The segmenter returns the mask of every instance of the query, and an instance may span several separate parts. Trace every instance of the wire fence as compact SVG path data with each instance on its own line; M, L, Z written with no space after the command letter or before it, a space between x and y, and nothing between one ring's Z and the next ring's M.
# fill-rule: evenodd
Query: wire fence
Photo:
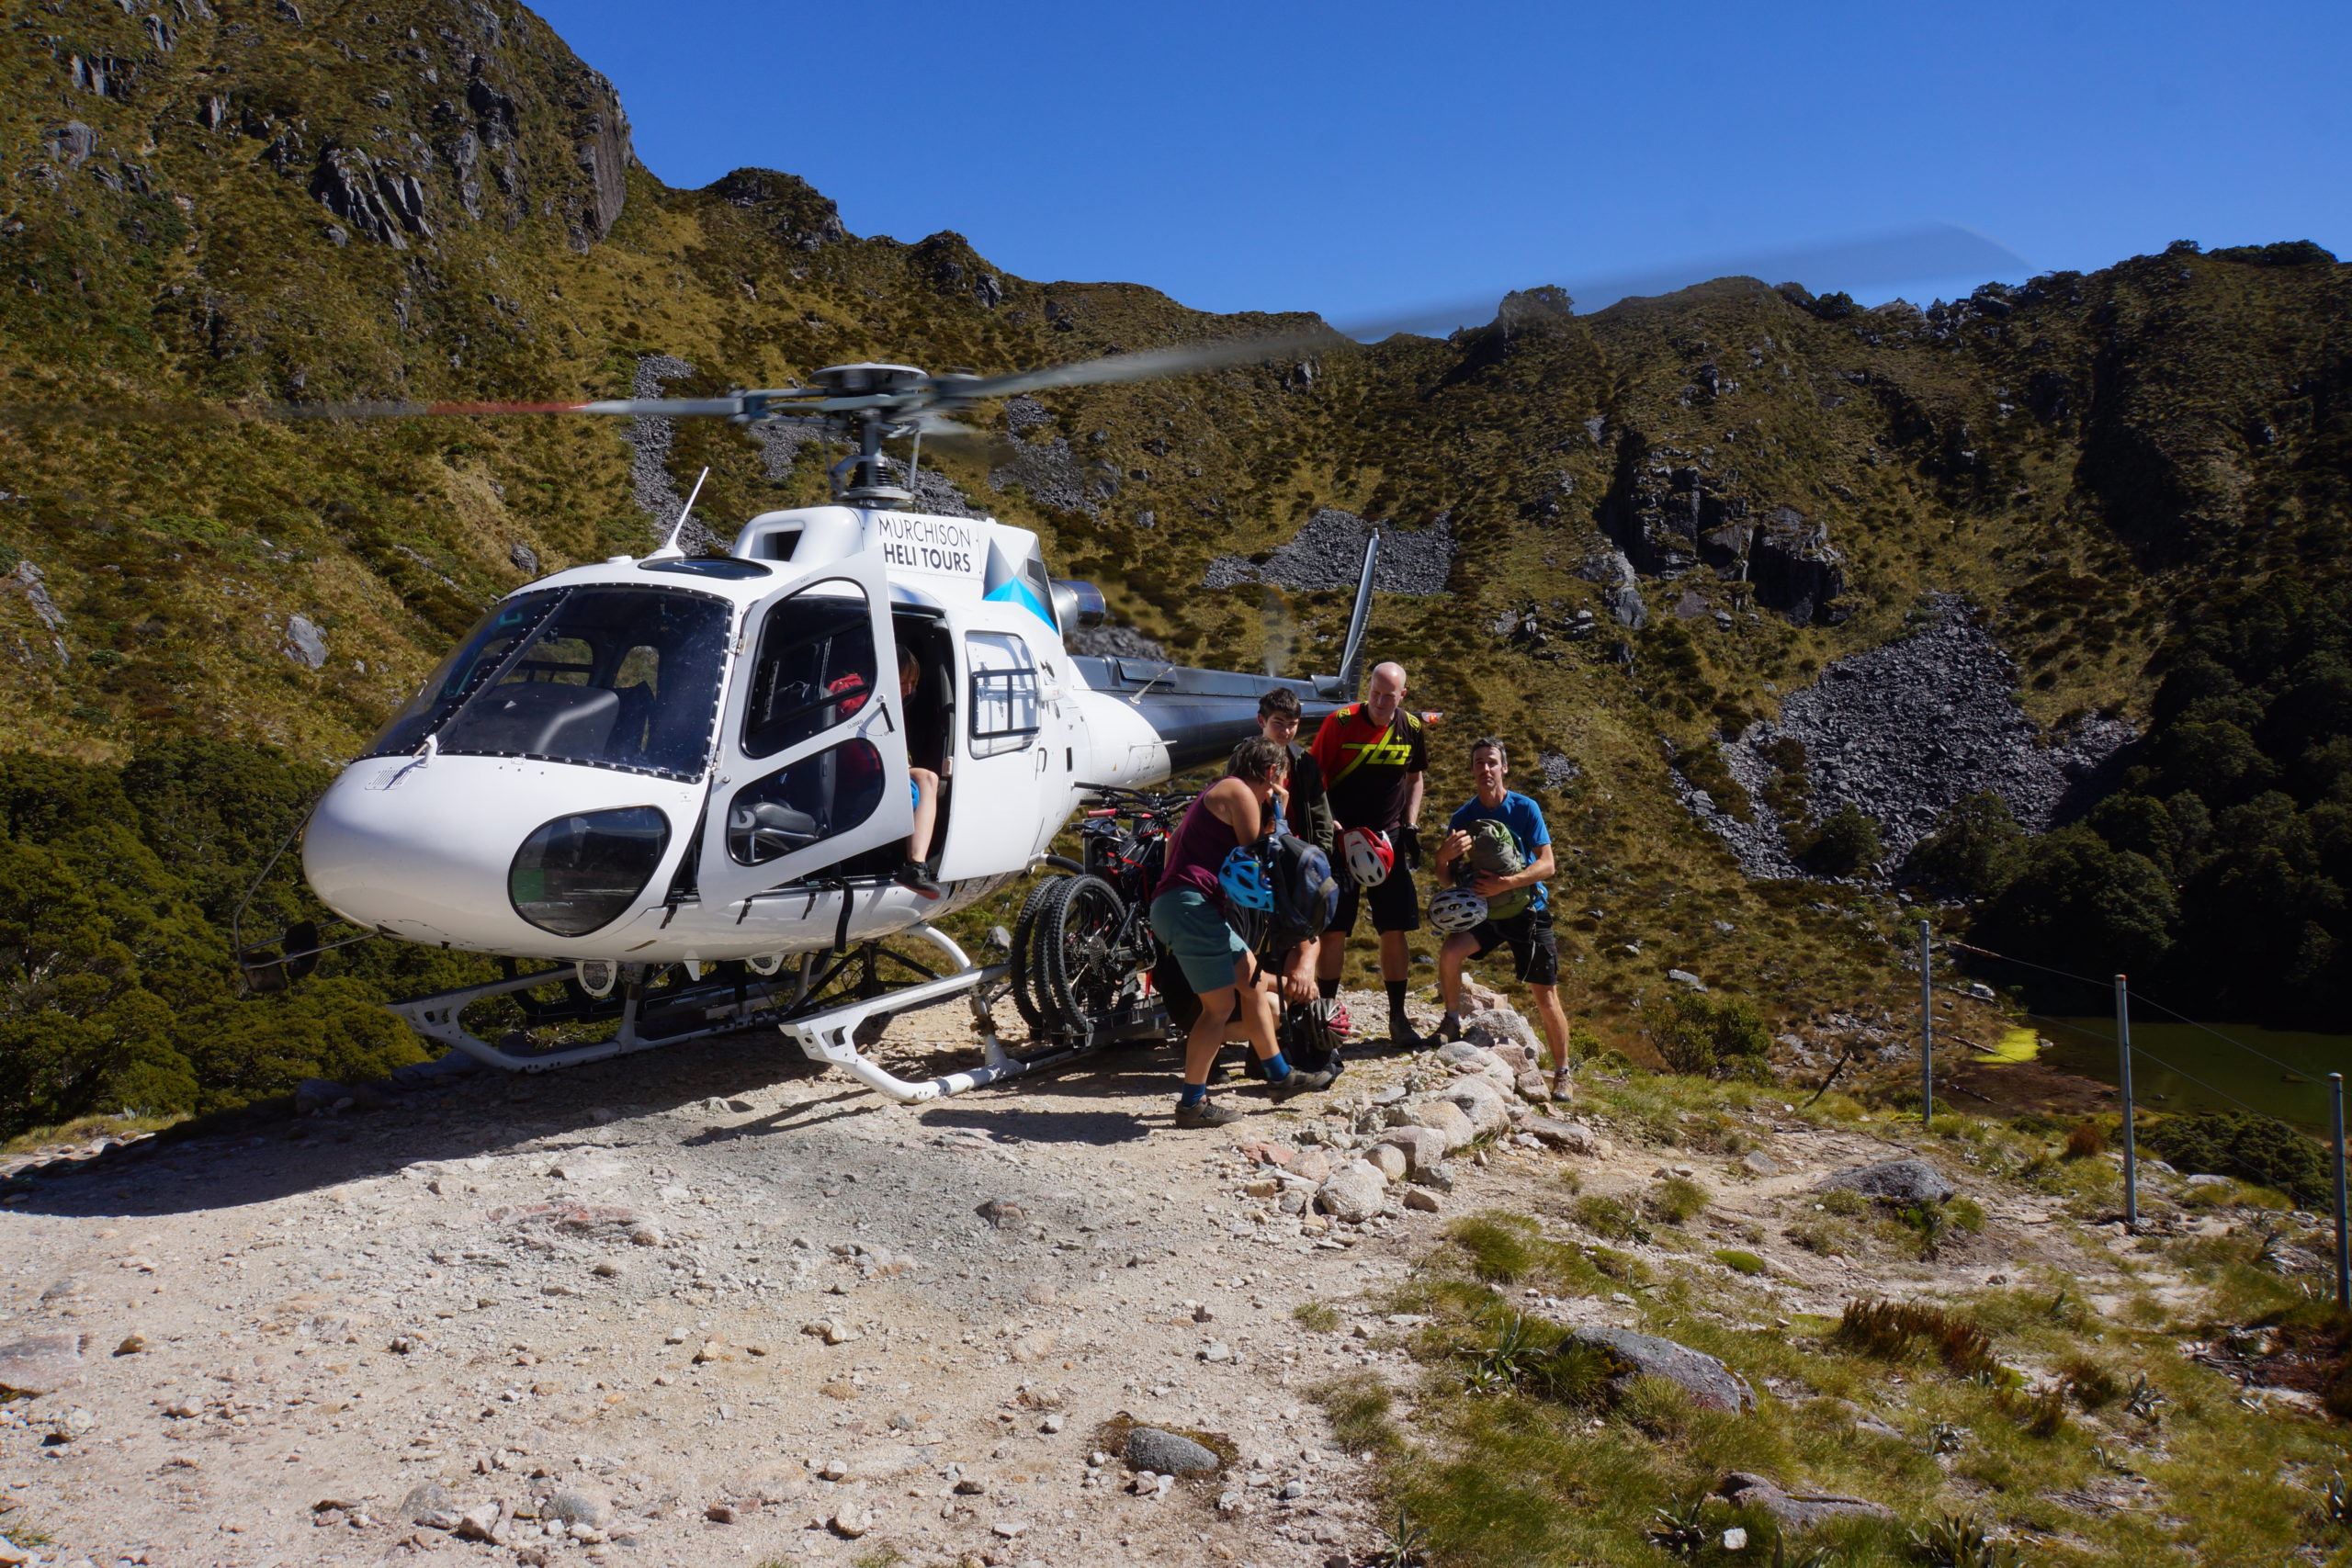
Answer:
M2136 1043L2128 1046L2134 1057L2143 1059L2252 1116L2276 1122L2324 1150L2328 1145L2290 1123L2256 1107L2159 1056ZM2150 1007L2301 1079L2303 1070L2135 990L2129 995L2132 1005ZM2102 989L2112 989L2114 980L2102 981L2037 962L1947 939L1948 949L2018 965ZM2258 1184L2297 1197L2296 1183L2233 1152L2220 1151L2228 1162L2256 1178ZM2066 1020L2029 1012L2024 1016L2098 1037L2098 1032ZM2120 1040L2111 1032L2105 1038L2120 1048Z

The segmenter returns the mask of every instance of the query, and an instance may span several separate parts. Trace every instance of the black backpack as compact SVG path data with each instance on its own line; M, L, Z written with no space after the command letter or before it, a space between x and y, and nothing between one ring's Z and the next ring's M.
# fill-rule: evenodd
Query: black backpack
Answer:
M1284 829L1278 830L1270 846L1269 879L1274 897L1274 908L1258 949L1261 954L1284 953L1303 941L1320 937L1329 928L1336 911L1340 889L1328 856L1321 849Z

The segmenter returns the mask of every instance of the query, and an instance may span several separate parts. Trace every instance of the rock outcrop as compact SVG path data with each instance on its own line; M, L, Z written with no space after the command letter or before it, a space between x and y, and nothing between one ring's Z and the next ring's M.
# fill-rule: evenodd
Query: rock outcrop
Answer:
M1615 1367L1611 1382L1620 1392L1638 1377L1657 1377L1683 1388L1700 1408L1743 1413L1754 1407L1753 1391L1746 1381L1715 1358L1667 1339L1619 1328L1581 1326L1568 1334L1566 1344L1600 1350Z
M1817 1191L1843 1190L1894 1203L1909 1205L1943 1201L1955 1194L1956 1188L1938 1168L1924 1160L1898 1158L1834 1174L1818 1184Z

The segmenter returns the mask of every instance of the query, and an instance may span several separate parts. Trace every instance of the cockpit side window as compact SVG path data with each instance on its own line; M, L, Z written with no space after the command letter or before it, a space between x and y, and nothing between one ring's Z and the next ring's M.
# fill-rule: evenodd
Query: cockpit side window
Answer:
M966 637L966 652L970 672L969 736L971 756L985 757L1023 750L1031 745L1039 729L1037 671L1025 640L1008 633L973 632Z
M831 579L771 606L762 627L744 719L742 749L749 758L767 757L815 736L854 716L874 694L878 672L871 614L864 592L854 582Z

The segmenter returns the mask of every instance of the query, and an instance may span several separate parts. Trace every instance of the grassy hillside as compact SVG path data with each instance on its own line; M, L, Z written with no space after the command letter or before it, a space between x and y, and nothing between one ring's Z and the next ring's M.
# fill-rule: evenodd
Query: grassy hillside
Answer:
M1929 590L1966 594L2021 666L2028 709L2045 724L2103 709L2145 723L2171 647L2342 568L2346 520L2346 270L2308 244L2203 253L2185 244L2091 275L2055 275L1939 307L1867 310L1777 280L1730 279L1582 316L1541 288L1450 341L1404 337L1160 383L1049 393L1002 491L1003 454L939 457L977 502L1046 535L1057 570L1101 580L1120 613L1191 660L1254 668L1274 626L1294 669L1331 664L1343 596L1198 586L1212 556L1268 551L1327 505L1410 528L1447 516L1461 545L1447 594L1377 604L1375 649L1406 661L1449 737L1509 736L1563 838L1579 960L1571 991L1604 1036L1634 1042L1629 1019L1674 966L1763 1002L1778 1025L1904 1006L1893 902L1861 887L1751 883L1674 798L1669 759L1703 771L1709 739L1762 716L1836 658L1900 634ZM20 19L0 57L0 119L15 154L0 175L0 749L116 767L188 734L267 746L301 770L348 757L487 601L531 574L651 541L618 423L535 419L267 423L235 412L264 400L615 396L656 353L695 367L669 391L785 384L824 364L870 358L987 371L1308 322L1300 318L1204 316L1135 284L1035 283L1001 273L950 231L911 244L846 235L830 200L790 175L743 169L698 192L669 189L635 164L613 90L528 11L435 0L51 3ZM680 428L666 460L679 490L709 465L703 513L718 525L824 493L819 447L775 474L754 438L715 424ZM2306 854L2312 964L2340 950L2344 877L2320 847ZM1621 628L1591 564L1616 547L1641 571L1647 625ZM2319 811L2346 788L2324 762L2293 776L2295 812ZM1458 796L1467 772L1449 739L1435 788ZM2334 743L2340 714L2296 745Z

